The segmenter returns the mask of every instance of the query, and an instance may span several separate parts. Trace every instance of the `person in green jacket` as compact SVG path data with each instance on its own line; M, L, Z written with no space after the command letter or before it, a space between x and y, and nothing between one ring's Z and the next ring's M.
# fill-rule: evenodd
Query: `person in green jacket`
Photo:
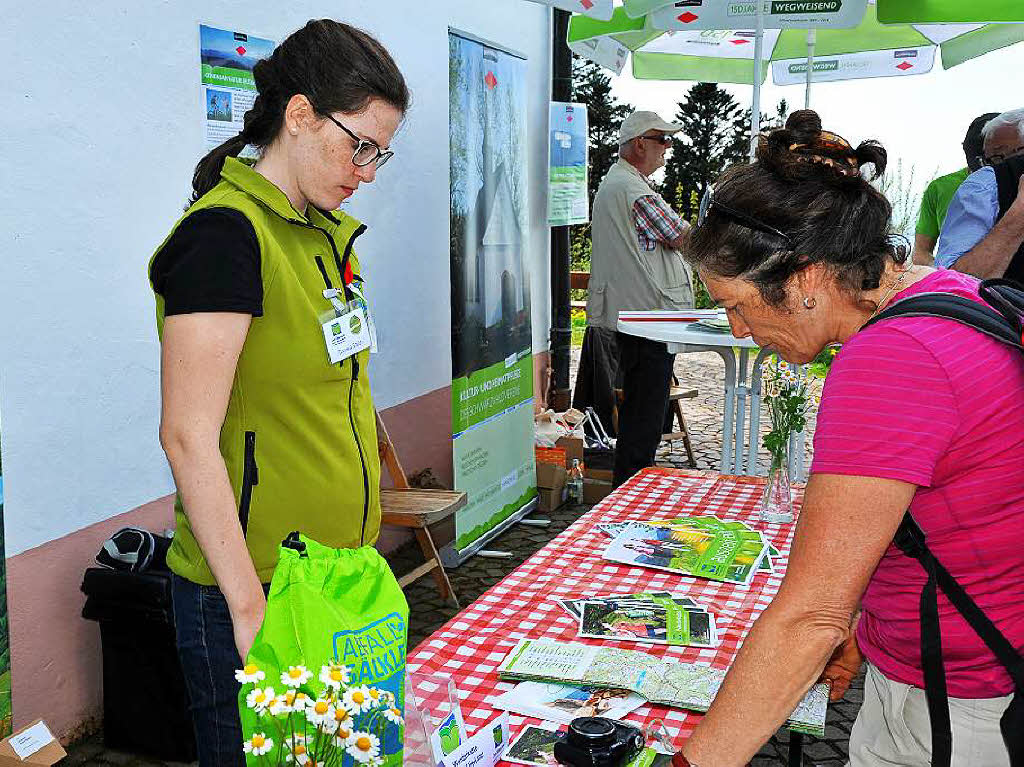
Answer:
M160 438L177 484L176 531L167 559L173 575L173 600L178 646L188 689L202 767L244 765L235 673L246 657L266 612L265 594L282 540L294 530L334 548L373 545L380 526L379 473L375 420L366 371L373 326L354 243L366 226L337 209L393 155L388 147L407 110L410 96L403 76L385 48L367 33L337 21L316 19L291 35L252 70L259 95L245 116L243 132L210 152L195 168L191 204L149 263L162 348ZM258 158L252 168L236 158L248 144L258 149Z

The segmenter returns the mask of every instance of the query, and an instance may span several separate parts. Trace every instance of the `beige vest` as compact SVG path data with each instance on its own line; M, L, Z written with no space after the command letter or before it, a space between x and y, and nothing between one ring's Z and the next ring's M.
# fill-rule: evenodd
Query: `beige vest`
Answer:
M659 242L653 250L645 251L640 248L633 207L639 197L657 194L634 166L620 158L603 179L594 200L592 219L592 241L591 274L588 286L587 325L615 330L619 312L629 310L672 310L693 308L694 300L690 269L678 253Z

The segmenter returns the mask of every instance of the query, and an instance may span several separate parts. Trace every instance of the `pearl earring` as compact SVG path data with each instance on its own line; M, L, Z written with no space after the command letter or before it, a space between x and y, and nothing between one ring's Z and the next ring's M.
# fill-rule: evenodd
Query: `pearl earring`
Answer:
M813 309L816 305L816 300L812 297L805 297L803 300L803 305L807 310Z

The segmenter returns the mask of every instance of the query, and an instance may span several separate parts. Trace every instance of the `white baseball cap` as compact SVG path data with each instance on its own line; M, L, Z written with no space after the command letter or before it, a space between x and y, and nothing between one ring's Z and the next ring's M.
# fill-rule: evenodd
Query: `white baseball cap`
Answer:
M659 115L652 111L635 111L623 120L620 127L618 138L618 142L620 146L650 130L662 131L668 134L674 134L683 128L682 124L665 122Z

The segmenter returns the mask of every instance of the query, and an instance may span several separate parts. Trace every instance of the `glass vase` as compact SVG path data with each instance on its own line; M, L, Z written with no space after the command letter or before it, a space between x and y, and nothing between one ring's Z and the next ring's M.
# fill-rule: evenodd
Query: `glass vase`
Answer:
M760 516L762 521L773 524L791 523L794 519L793 503L789 471L788 453L784 451L781 455L773 455L767 482L761 498L760 509Z

